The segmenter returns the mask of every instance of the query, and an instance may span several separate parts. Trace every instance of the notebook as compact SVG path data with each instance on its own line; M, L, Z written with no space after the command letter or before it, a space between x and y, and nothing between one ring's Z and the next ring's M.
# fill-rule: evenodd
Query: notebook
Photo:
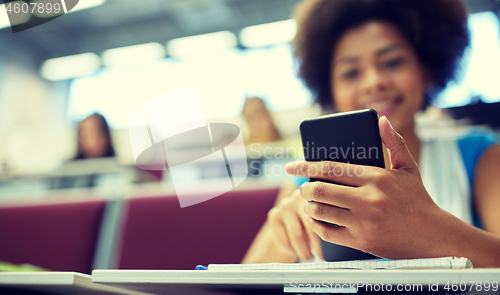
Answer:
M432 258L401 260L362 260L352 261L330 262L295 263L278 263L256 264L208 264L208 270L222 270L226 271L231 270L314 270L337 269L358 269L362 270L383 269L468 269L472 268L472 263L469 259L460 257L444 257L440 258Z

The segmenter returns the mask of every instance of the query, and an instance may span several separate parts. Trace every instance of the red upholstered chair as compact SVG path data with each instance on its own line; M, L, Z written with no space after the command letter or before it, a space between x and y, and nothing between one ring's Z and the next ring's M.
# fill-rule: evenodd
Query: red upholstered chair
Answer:
M197 264L206 265L212 263L239 263L242 259L250 244L265 220L268 212L274 204L278 189L268 189L266 190L240 191L233 191L196 205L184 208L180 208L179 202L176 196L158 197L147 197L130 199L128 203L128 211L124 227L121 254L119 261L119 269L194 269Z
M93 261L97 239L105 205L105 201L88 201L86 202L78 202L22 206L0 207L0 261L4 261L17 264L27 263L53 270L62 271L73 271L85 273L90 273Z

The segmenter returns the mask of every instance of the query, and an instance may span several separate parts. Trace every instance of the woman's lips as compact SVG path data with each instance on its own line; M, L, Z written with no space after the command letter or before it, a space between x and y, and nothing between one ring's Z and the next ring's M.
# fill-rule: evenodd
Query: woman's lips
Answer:
M403 100L402 97L397 97L394 99L381 101L370 103L365 105L366 108L370 108L376 110L380 117L381 116L386 116L392 113Z

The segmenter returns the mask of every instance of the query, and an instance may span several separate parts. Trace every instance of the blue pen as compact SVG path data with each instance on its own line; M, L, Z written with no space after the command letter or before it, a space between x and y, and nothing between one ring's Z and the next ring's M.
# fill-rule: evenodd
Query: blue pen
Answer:
M199 265L198 264L195 268L195 270L206 270L209 268L207 266Z

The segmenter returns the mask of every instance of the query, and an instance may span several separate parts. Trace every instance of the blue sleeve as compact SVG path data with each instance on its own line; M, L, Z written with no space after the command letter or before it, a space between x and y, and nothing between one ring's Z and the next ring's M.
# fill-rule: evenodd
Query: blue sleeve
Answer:
M296 186L299 187L304 183L308 181L308 178L304 177L294 177L294 181Z
M469 133L458 140L458 144L462 155L463 160L467 173L472 196L471 203L473 223L476 227L483 228L482 223L477 212L474 200L474 181L476 168L479 161L483 154L492 146L500 142L497 136L493 132L481 131L474 131Z

